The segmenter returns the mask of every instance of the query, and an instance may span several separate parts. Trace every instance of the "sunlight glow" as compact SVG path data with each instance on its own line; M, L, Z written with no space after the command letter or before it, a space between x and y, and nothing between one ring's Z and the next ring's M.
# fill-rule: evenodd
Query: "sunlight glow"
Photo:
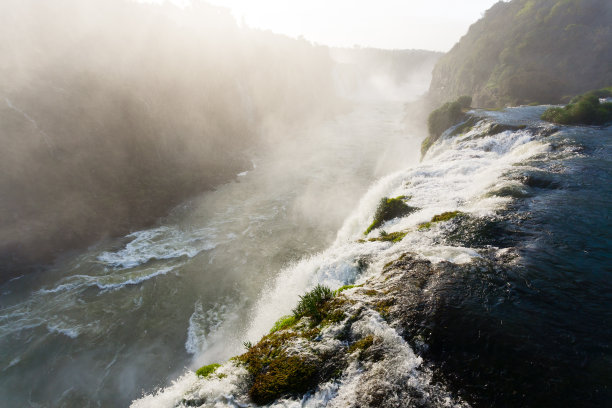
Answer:
M209 3L229 8L239 23L243 23L250 27L263 29L295 37L302 36L311 41L322 44L345 47L360 46L393 49L427 49L441 51L447 51L466 33L469 26L480 18L484 11L491 7L498 0L472 0L468 1L446 0L381 0L375 1L351 0L208 0ZM171 0L175 2L183 3L188 0ZM157 2L161 0L147 0Z

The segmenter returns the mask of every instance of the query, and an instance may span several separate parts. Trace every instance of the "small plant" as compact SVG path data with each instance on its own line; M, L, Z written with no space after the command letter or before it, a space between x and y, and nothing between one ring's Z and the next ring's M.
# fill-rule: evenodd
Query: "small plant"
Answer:
M243 346L248 350L252 348L253 346L251 342L249 341L245 341L244 343L243 341Z
M204 366L200 368L196 371L196 375L203 378L206 378L215 372L215 370L222 365L214 363L216 364L212 364Z
M302 296L300 296L300 301L293 311L293 314L296 319L306 316L312 318L315 323L320 322L323 318L321 310L326 302L334 297L334 292L328 287L321 285L317 285L314 289Z

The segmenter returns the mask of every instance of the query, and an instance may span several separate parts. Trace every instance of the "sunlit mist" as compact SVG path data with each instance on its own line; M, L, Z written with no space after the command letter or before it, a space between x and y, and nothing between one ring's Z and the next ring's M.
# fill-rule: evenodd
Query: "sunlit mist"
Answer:
M486 10L499 0L472 0L468 1L442 0L423 1L417 0L382 0L378 1L326 0L210 0L210 3L230 8L234 16L240 21L251 27L265 29L295 37L302 36L309 40L326 45L346 47L359 46L389 49L424 49L440 51L447 51ZM189 0L173 0L174 4L189 5ZM152 2L161 2L164 0L142 0Z

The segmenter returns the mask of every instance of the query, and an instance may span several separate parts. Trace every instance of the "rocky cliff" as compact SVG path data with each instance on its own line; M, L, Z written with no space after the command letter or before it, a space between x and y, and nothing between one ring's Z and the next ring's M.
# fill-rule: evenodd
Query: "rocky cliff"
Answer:
M471 26L466 35L439 61L434 70L430 91L432 105L436 106L463 95L471 95L475 107L498 107L534 103L559 103L571 96L612 84L612 2L604 0L513 0L509 2L499 2L487 11L481 19Z

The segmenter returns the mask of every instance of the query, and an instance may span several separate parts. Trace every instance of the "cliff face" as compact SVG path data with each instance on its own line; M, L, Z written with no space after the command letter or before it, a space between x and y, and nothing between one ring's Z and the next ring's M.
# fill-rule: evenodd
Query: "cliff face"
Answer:
M471 26L467 34L439 61L434 70L430 91L431 102L437 105L465 94L473 97L474 107L496 107L537 102L542 103L559 103L567 97L612 84L612 3L606 0L514 0L509 2L499 2L486 12L483 18Z

